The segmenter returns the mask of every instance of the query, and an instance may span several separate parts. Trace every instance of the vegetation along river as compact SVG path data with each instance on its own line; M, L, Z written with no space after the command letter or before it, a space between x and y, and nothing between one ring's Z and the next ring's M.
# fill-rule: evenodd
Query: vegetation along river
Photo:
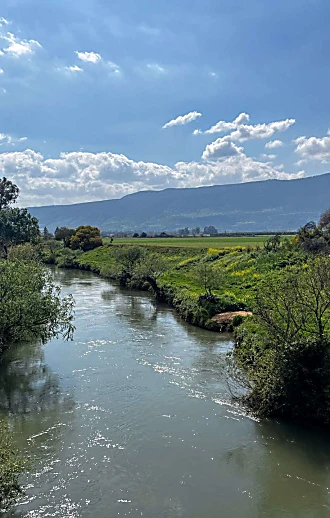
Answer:
M73 293L76 301L76 330L74 343L54 341L43 347L36 345L23 345L10 350L1 367L1 413L10 414L16 442L32 459L32 469L25 481L26 494L17 507L6 515L18 517L80 517L113 518L117 516L156 518L185 518L330 517L330 444L328 432L271 421L259 422L245 416L244 412L228 404L227 385L222 372L225 353L232 345L230 338L196 328L182 322L170 308L156 304L146 293L125 291L88 272L57 270L53 274L65 293Z

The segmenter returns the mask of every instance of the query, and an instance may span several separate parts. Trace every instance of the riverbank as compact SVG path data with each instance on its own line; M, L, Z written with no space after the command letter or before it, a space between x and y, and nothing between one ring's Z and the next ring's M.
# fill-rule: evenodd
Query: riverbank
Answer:
M272 269L278 269L288 265L302 262L303 256L300 250L287 238L275 252L259 246L236 246L217 248L201 248L184 246L180 247L151 245L134 246L143 250L144 262L151 258L153 262L162 261L162 274L157 277L157 297L172 306L184 320L199 327L214 331L233 330L232 321L225 323L214 317L218 314L241 311L251 311L255 292L265 273ZM121 265L118 258L118 250L133 247L128 244L107 244L88 252L79 252L61 248L46 257L46 262L52 262L62 268L73 268L91 271L105 278L118 281L121 277ZM142 276L132 274L127 287L134 289L150 290L151 286ZM202 266L207 268L212 278L212 287L207 294L197 270Z

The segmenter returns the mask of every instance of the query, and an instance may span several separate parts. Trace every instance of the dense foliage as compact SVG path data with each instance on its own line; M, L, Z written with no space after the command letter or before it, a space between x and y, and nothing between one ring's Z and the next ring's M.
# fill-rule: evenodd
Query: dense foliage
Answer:
M16 500L22 493L22 492L19 482L19 476L26 469L26 464L13 445L11 436L8 430L8 426L2 421L0 421L0 513L7 510Z
M9 247L27 242L35 243L38 239L40 235L38 220L29 213L27 209L11 208L7 207L7 208L0 210L0 246L4 252L4 256L7 257Z
M79 226L70 240L70 247L74 250L80 249L85 252L99 247L103 245L103 242L100 234L100 230L96 227L88 226Z
M232 364L235 374L248 389L246 400L251 408L262 416L271 415L330 423L330 261L328 257L310 258L302 268L295 267L267 274L259 285L255 299L253 319L244 323L237 331L237 344L234 354L236 362Z
M73 330L73 301L72 297L60 298L60 288L54 285L50 275L42 266L33 262L15 261L0 261L0 345L7 345L12 342L39 339L44 343L54 337L62 335L66 338L71 338Z
M6 208L12 204L16 202L17 199L19 194L19 190L17 186L5 177L3 177L0 181L0 211Z

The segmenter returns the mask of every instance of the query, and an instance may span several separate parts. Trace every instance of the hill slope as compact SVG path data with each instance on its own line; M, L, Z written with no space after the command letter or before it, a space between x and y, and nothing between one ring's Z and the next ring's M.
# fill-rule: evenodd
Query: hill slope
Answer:
M143 231L172 231L181 227L187 227L214 225L221 231L256 231L295 230L309 220L317 220L321 212L330 207L330 173L323 175L290 181L276 180L186 189L168 189L161 191L144 191L128 195L120 199L69 205L61 205L30 208L31 213L38 218L41 227L46 226L52 231L58 226L76 227L83 224L91 224L109 232L122 230Z

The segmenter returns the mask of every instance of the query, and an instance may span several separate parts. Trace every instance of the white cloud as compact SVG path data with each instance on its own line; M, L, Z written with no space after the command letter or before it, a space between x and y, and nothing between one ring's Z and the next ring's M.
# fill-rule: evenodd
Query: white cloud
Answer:
M275 160L277 156L276 154L266 154L264 153L260 155L260 158L265 159L271 161Z
M273 140L275 141L270 141L265 144L265 148L268 149L273 149L281 147L283 147L284 143L280 140Z
M3 17L1 17L0 20L0 27L3 26L9 25L11 23L8 20Z
M5 54L11 55L17 57L29 55L33 54L36 50L42 48L41 44L35 40L30 40L20 39L16 37L13 33L8 32L7 34L0 36L0 38L8 42L9 46L2 49L2 55Z
M4 72L4 71L1 67L0 69L0 74L1 76Z
M116 63L109 61L108 60L107 65L114 74L119 74L121 73L121 69L120 68Z
M220 158L225 158L237 155L242 154L243 148L237 146L231 141L230 136L225 136L227 137L222 137L218 139L210 144L206 146L206 148L203 153L202 158L205 160L216 160Z
M295 153L297 153L302 158L296 163L299 165L307 161L312 160L321 161L322 163L326 163L330 162L330 136L320 137L322 138L313 137L307 138L306 136L302 136L293 141L296 145Z
M76 65L72 65L74 66L64 67L65 72L66 71L71 72L83 72L83 69Z
M175 126L184 125L189 123L192 122L198 118L202 116L202 114L196 111L192 111L194 112L190 112L187 114L182 116L178 116L178 117L166 123L163 127L163 129L164 129Z
M166 71L167 70L163 67L156 63L150 63L146 65L148 69L154 72L159 73L165 73Z
M15 145L20 142L27 140L27 137L22 137L18 138L14 136L2 133L0 133L0 146L7 145Z
M83 52L75 51L76 54L78 58L79 59L85 62L92 63L96 63L102 60L102 58L100 54L93 52L86 52L88 51Z
M253 125L249 124L250 116L243 112L232 122L220 121L204 132L205 134L226 133L230 133L230 137L232 141L244 142L245 141L263 139L272 137L275 132L284 132L295 123L295 119L289 119L267 123L261 123ZM204 133L200 130L195 130L194 135ZM274 141L278 143L279 141Z
M79 152L63 153L57 158L46 158L40 153L28 149L23 152L0 153L0 175L9 176L21 189L21 203L25 205L40 205L57 203L70 203L118 197L144 189L158 190L169 187L182 187L232 183L275 178L282 179L298 178L304 176L304 172L287 173L267 162L262 162L246 156L239 148L237 152L229 152L227 147L227 153L223 150L221 157L218 161L189 162L179 162L172 168L166 165L132 160L124 155L105 152L97 153Z
M260 124L252 125L240 125L235 131L231 133L231 139L237 141L242 142L250 140L256 140L260 139L269 138L273 136L275 132L283 132L287 130L291 126L295 123L295 119L286 119L286 120Z

